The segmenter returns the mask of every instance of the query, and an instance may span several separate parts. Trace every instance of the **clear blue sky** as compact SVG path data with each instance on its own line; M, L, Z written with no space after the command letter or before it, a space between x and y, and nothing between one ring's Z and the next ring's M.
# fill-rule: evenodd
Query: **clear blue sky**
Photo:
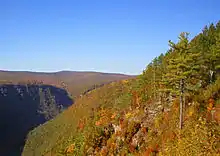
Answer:
M193 36L200 32L204 26L213 22L220 20L220 0L67 0L0 0L0 69L7 70L49 71L50 72L62 70L111 72L130 74L140 74L149 62L156 56L164 52L168 49L168 39L175 40L181 31L188 31Z

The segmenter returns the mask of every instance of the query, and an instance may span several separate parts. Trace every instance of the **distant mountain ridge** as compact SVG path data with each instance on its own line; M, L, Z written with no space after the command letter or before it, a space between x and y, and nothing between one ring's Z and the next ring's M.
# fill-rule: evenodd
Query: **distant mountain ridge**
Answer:
M0 74L1 72L6 73L22 73L37 74L57 74L72 73L85 73L83 74L89 73L104 74L119 75L123 75L127 76L127 74L112 72L107 72L91 71L77 71L67 70L55 71L51 72L37 71L20 70L19 71L15 70L17 71L9 70L1 70L0 68ZM129 75L132 76L136 76L134 75Z
M136 76L124 75L126 74L110 73L106 73L90 71L69 71L47 72L43 72L21 71L12 71L0 70L0 84L10 83L11 84L24 83L28 83L39 82L47 85L51 85L62 88L66 89L73 97L77 96L80 94L93 87L93 85L98 85L108 83L114 81L125 79L133 78Z

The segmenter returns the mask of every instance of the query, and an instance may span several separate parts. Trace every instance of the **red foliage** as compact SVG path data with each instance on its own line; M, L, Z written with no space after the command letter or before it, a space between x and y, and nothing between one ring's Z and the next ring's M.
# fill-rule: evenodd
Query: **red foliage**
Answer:
M148 127L142 127L142 131L145 135L148 131Z
M135 148L135 146L130 144L129 147L129 151L132 153L136 152L135 151L136 146Z
M159 151L159 146L157 143L155 146L147 148L147 149L144 154L144 156L149 156L153 154L157 154Z

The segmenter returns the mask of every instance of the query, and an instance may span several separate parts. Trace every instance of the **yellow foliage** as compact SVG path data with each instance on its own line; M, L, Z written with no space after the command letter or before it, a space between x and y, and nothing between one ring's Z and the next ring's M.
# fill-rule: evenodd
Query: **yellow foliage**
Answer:
M110 122L116 115L116 113L113 114L111 111L112 110L107 109L103 109L103 107L99 112L100 119L99 117L98 121L96 121L95 125L98 126L106 124Z
M158 116L157 118L156 116L154 123L156 128L159 128L162 122L162 116Z
M122 80L122 81L123 84L127 84L128 82L128 80Z
M130 118L132 115L132 114L133 113L129 112L125 114L126 119Z
M211 155L216 155L218 152L219 145L218 140L220 136L219 135L219 125L214 125L214 123L209 123L211 122L206 121L206 119L201 117L199 119L195 118L192 117L192 118L185 122L184 127L180 132L178 135L179 139L172 140L166 141L165 146L162 148L164 149L161 154L164 155Z
M66 153L73 153L74 151L75 146L76 145L73 144L69 145L66 149Z
M209 99L208 108L207 106L207 110L209 113L212 109L214 104L214 100L213 99Z
M188 112L188 116L191 117L193 115L195 111L193 107L190 107Z

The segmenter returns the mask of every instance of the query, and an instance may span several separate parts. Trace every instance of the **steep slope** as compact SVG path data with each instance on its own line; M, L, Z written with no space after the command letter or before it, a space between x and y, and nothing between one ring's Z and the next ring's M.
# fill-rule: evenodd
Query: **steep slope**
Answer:
M23 153L24 156L39 155L107 155L193 155L220 155L220 89L220 21L216 25L212 24L208 27L206 26L202 32L189 42L188 33L181 33L177 43L169 42L170 48L165 55L162 54L151 62L143 73L137 79L116 83L112 83L95 90L76 100L76 104L65 111L52 121L38 127L31 132L28 136Z
M113 74L90 72L72 72L66 71L55 73L43 73L23 72L19 72L1 71L0 74L0 127L1 125L0 134L0 155L5 156L11 156L21 155L23 148L26 136L29 131L41 124L42 124L51 119L74 103L74 98L91 90L107 83L125 78L129 78L130 76L123 75L119 74Z
M87 94L76 100L75 104L69 108L63 113L62 113L53 120L48 122L32 131L29 135L23 155L43 155L50 151L54 149L57 153L58 152L67 146L75 136L77 133L77 128L79 121L83 121L84 119L88 118L94 114L96 110L102 107L106 107L114 109L119 109L127 107L129 103L130 96L129 91L129 87L122 82L114 83L105 85L102 87L87 93Z

